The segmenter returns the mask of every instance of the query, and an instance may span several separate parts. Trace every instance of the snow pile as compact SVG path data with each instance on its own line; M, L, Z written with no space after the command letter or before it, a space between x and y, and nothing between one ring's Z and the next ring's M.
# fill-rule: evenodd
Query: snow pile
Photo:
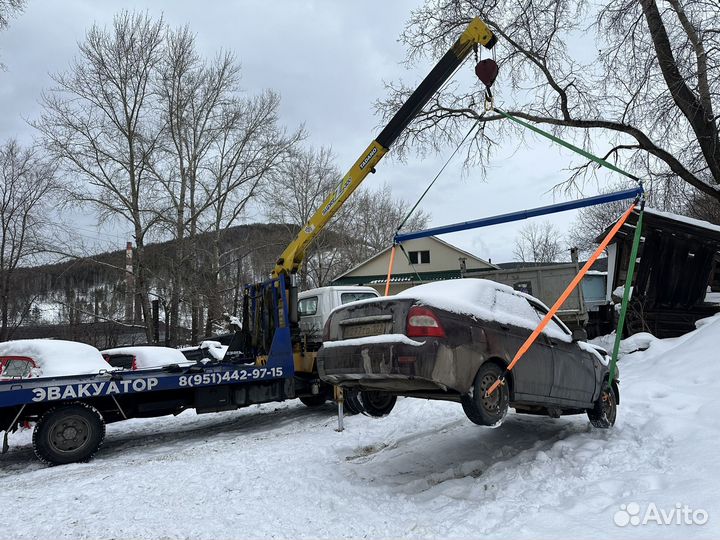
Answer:
M181 365L190 365L195 363L187 360L180 350L167 347L143 346L129 346L103 350L101 354L114 355L131 355L135 357L135 365L136 369L147 369L161 367L174 364Z
M514 290L512 287L489 280L472 278L465 278L424 284L410 288L397 294L396 298L412 298L425 305L455 313L468 315L486 321L494 321L532 330L536 328L542 319L538 313L523 299L527 298L548 309L541 301L536 298ZM548 335L567 342L571 342L571 336L562 331L558 326L551 322L543 332Z
M200 348L206 351L210 358L219 361L223 359L229 347L220 343L221 342L210 340L205 340L200 344Z
M645 332L640 332L625 339L621 340L618 357L621 358L625 355L634 352L648 349L653 342L658 341L652 334ZM614 332L611 334L598 337L588 341L589 343L600 347L611 353L613 349L616 333Z
M711 223L707 221L688 217L683 215L663 211L647 207L643 210L648 214L653 214L697 227L716 232L720 232L720 226Z
M220 342L212 340L205 340L198 346L181 347L178 351L185 352L201 350L204 355L203 360L207 360L222 361L229 347L220 343Z
M113 369L105 360L97 349L89 345L70 341L42 339L30 339L28 340L17 340L0 343L0 356L23 356L32 358L38 369L32 376L39 377L52 377L96 373Z
M390 416L377 420L360 415L345 418L346 431L337 433L333 404L309 410L296 401L196 417L190 410L176 417L134 420L110 424L105 444L92 463L47 468L33 461L29 430L10 436L10 453L0 457L0 478L4 496L2 536L10 538L86 538L109 539L193 538L211 540L239 538L491 538L636 539L720 537L720 462L717 458L720 434L716 397L720 394L720 316L702 321L697 331L680 338L651 341L647 350L628 354L621 359L621 400L616 427L609 430L592 429L584 415L554 419L510 413L503 424L494 430L470 424L458 403L401 399ZM636 505L641 519L652 505L667 514L685 506L708 513L707 524L635 525L614 519ZM242 509L223 511L217 502L228 498L242 502ZM107 501L123 501L121 511Z

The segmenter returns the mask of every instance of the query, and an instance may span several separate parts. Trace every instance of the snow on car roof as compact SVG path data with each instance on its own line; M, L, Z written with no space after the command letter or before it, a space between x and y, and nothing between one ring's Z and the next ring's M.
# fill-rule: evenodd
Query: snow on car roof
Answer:
M103 350L102 353L111 355L118 354L126 354L135 356L135 364L137 369L144 369L165 366L175 364L183 364L194 363L187 360L180 350L167 347L155 346L129 346Z
M179 351L194 351L199 349L207 353L206 358L213 360L222 360L229 347L228 345L222 345L219 341L211 340L206 340L201 342L199 346L193 346L181 347Z
M412 298L426 305L454 313L470 315L485 320L491 320L533 330L537 327L541 319L539 315L524 299L529 299L547 310L547 308L539 299L515 290L509 286L489 280L473 278L464 278L423 284L408 289L397 294L398 298ZM556 324L550 323L544 333L565 341L571 341L571 337ZM501 296L495 293L498 291L505 294Z
M39 371L35 376L51 377L97 373L104 370L112 370L111 366L105 361L98 349L86 344L70 341L46 339L28 339L11 341L0 343L0 356L24 356L32 358Z

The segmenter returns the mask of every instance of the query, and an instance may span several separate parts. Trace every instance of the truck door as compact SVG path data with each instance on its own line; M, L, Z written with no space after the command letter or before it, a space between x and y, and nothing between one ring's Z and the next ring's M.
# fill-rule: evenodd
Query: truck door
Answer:
M299 299L298 304L298 313L300 318L299 323L302 330L308 337L309 341L321 341L322 337L323 323L323 311L325 308L322 303L321 295L312 295Z

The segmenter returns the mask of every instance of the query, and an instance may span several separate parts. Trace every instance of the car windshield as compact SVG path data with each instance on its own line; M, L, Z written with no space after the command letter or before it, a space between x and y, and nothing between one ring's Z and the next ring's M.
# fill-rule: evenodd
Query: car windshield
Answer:
M5 364L0 375L0 376L9 378L12 377L26 377L30 375L33 367L31 360L15 359L10 359Z

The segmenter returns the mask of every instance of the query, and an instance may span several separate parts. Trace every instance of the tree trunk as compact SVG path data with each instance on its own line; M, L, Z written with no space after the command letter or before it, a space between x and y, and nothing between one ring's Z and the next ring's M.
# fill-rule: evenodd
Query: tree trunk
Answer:
M154 332L153 323L148 292L148 285L145 273L144 264L144 241L139 231L136 227L136 255L135 259L136 263L136 294L140 302L147 341L148 343L152 343Z
M2 291L0 301L0 309L2 309L0 327L0 342L4 342L8 340L9 334L9 318L8 314L9 308L9 286L8 281L5 277L2 284Z

